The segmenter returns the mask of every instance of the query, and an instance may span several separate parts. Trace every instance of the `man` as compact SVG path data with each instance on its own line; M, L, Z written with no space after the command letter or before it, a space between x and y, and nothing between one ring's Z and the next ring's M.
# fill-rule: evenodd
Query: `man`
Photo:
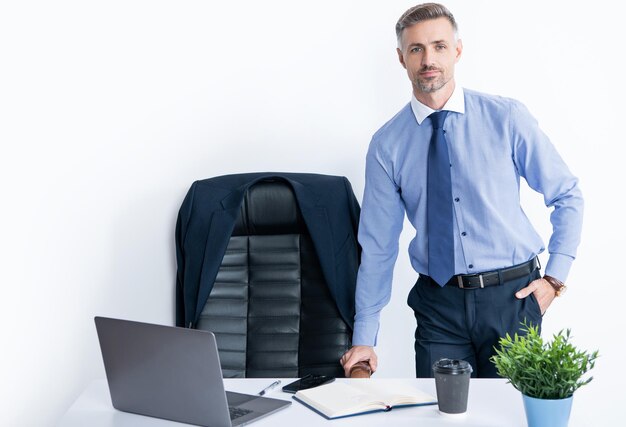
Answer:
M417 377L432 377L432 363L442 357L464 359L471 363L476 377L497 377L496 369L489 359L500 336L518 331L523 320L540 326L543 313L563 290L580 238L583 202L577 181L525 107L515 100L465 90L455 84L454 70L463 50L453 15L441 4L428 3L412 7L402 15L396 26L399 61L406 70L413 87L412 101L373 136L366 159L366 180L359 232L359 241L363 250L357 282L355 323L352 348L340 359L347 376L357 361L368 361L374 371L378 361L373 348L376 343L380 310L389 302L393 268L398 252L398 241L405 213L417 232L409 247L410 261L420 277L407 298L417 320L415 339ZM553 227L545 276L541 278L537 257L545 248L541 239L528 220L519 204L519 177L524 178L531 188L543 194L546 206L555 208L550 217Z

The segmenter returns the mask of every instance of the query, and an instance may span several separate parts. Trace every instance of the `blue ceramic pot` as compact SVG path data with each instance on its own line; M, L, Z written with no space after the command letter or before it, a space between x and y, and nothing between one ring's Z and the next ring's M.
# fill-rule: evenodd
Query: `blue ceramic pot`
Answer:
M522 394L524 406L528 423L528 427L567 427L569 419L573 398L573 396L562 399L542 399L530 397Z

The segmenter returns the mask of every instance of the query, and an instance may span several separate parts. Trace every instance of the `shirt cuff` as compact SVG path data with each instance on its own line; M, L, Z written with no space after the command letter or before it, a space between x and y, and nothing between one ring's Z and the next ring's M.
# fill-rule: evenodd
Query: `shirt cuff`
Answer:
M559 280L564 283L566 282L571 266L573 262L574 258L570 256L557 253L552 253L549 257L547 265L545 270L545 274L553 277Z
M352 340L352 345L355 346L356 345L375 346L377 342L377 337L379 326L379 322L378 318L374 318L376 319L360 320L355 321Z

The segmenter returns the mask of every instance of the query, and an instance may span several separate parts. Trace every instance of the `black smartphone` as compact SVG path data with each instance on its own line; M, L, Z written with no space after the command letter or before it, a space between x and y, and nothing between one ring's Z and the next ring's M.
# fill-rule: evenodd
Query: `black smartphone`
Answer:
M322 375L316 375L310 374L305 376L300 379L286 385L282 389L283 392L290 393L296 393L297 391L311 388L319 386L334 381L335 377L326 376Z

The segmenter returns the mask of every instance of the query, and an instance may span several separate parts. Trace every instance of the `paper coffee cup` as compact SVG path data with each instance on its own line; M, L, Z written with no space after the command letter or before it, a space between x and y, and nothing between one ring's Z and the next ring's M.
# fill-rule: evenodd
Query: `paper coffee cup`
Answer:
M442 413L449 414L461 414L466 412L467 407L470 377L473 370L471 366L467 361L455 359L449 359L445 358L437 361L433 364L433 371L435 379L437 396L439 409Z

